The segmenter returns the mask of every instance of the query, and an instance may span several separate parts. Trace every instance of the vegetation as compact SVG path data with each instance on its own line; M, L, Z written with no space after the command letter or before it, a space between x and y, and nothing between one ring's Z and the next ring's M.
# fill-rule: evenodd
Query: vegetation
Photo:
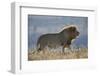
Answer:
M38 52L34 49L28 53L28 59L29 61L36 60L50 60L63 59L77 59L88 58L88 49L86 48L78 48L80 49L66 50L65 53L62 53L59 49L58 51L54 51L46 50Z

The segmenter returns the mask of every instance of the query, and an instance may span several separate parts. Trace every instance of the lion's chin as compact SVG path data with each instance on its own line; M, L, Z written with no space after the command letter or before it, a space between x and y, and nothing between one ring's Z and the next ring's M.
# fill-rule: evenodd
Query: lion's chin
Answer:
M78 38L79 38L79 34L78 36L75 37Z
M75 36L74 35L73 39L79 38L79 35Z

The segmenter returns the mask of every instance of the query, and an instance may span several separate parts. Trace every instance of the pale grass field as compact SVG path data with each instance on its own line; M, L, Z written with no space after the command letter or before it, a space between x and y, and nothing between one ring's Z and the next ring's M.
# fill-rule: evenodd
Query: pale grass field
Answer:
M81 48L76 51L73 50L73 51L70 50L65 52L64 54L60 51L53 51L45 50L45 52L41 51L42 52L36 52L32 53L34 52L29 52L28 55L28 59L29 61L36 60L50 60L63 59L79 59L88 58L88 49L86 48Z

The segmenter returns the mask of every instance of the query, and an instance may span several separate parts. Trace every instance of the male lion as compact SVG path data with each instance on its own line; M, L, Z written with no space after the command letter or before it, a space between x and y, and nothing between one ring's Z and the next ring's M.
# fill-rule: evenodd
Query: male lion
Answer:
M63 29L61 32L57 33L45 34L39 37L38 41L37 42L37 51L39 51L44 50L44 49L46 46L50 48L53 48L62 47L62 51L64 54L64 49L65 47L70 48L71 42L72 40L76 38L79 34L79 31L78 31L76 26L74 25L70 25L68 26L67 26L64 28Z

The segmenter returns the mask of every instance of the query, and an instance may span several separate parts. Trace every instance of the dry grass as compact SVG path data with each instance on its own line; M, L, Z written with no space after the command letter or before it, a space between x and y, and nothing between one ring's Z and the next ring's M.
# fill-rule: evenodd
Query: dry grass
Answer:
M88 49L86 48L80 48L82 49L78 49L78 51L70 51L70 50L65 52L64 54L59 51L49 51L45 50L45 52L41 51L42 52L34 52L36 53L29 52L28 55L28 59L29 61L36 60L50 60L63 59L77 59L84 58L88 58Z

